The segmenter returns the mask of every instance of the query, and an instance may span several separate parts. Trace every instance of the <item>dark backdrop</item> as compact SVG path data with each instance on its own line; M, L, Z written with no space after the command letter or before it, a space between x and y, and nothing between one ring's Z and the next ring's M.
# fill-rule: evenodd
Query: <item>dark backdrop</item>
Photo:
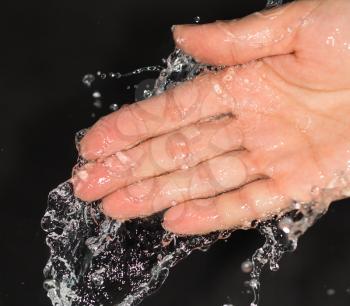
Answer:
M200 16L202 22L239 17L264 7L264 1L254 0L188 0L166 1L107 0L103 1L81 0L38 0L1 2L0 81L0 259L0 306L40 305L50 305L42 288L42 270L48 255L39 221L44 212L48 192L69 176L76 157L74 145L74 133L80 129L89 126L94 122L93 113L98 117L107 111L108 102L103 109L97 109L93 106L90 92L81 85L81 78L85 73L99 70L125 72L144 65L159 64L173 49L170 28L172 24L193 22L195 16ZM350 250L348 236L350 232L350 206L344 201L332 206L329 213L301 239L298 251L282 259L280 272L274 273L266 271L263 278L261 306L341 306L350 304ZM222 241L206 253L196 253L176 267L161 290L142 304L148 306L218 306L230 301L236 306L246 306L247 295L242 293L245 276L240 271L240 264L263 242L255 231L235 232L227 242ZM125 92L125 83L107 81L97 85L107 92L109 101L119 103L131 98L132 93ZM335 289L335 294L327 296L327 289Z

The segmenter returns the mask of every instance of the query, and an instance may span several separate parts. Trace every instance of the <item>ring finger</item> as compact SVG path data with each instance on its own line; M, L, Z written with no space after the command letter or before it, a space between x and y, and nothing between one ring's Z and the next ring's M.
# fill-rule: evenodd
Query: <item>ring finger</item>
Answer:
M176 171L166 175L151 178L118 190L104 198L102 202L104 213L112 218L125 220L136 217L147 216L183 202L190 200L212 197L227 191L235 189L264 176L258 172L250 156L249 152L245 151L234 151L222 155L201 163L195 167L189 169Z

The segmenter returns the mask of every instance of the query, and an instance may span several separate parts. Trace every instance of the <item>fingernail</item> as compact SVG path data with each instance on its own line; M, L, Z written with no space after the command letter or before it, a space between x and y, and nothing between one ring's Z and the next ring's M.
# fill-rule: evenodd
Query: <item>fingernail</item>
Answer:
M100 157L104 153L105 139L103 135L97 134L98 135L95 134L93 138L89 138L89 134L84 137L80 143L79 148L79 153L84 159L89 160L94 160Z
M82 185L82 184L79 178L75 175L69 180L73 186L74 194L75 194L81 189Z
M72 176L69 180L70 184L71 183L74 187L77 181L77 178L74 176Z
M76 172L76 176L78 176L78 178L85 182L88 180L89 175L87 171L85 170L80 170Z

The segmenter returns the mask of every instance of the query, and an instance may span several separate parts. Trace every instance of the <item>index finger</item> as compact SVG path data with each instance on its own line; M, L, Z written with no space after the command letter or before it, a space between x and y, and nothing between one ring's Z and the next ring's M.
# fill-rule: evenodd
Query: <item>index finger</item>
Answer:
M231 112L230 107L224 103L220 103L222 100L222 93L220 97L214 89L217 82L214 74L209 73L198 77L194 81L189 81L169 90L158 96L123 107L118 111L110 114L100 119L87 133L80 143L80 153L86 160L93 160L106 157L122 150L130 148L147 139L178 129L187 125L209 117Z

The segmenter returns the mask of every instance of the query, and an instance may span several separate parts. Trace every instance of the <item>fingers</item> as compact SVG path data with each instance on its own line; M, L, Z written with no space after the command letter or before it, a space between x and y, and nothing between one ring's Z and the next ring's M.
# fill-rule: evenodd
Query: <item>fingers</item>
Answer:
M90 162L78 170L72 179L74 186L76 196L85 201L93 201L103 197L112 192L120 188L145 179L180 169L192 167L204 161L227 152L240 149L243 139L237 120L231 115L224 115L223 117L207 122L203 122L191 125L174 132L150 139L131 149L126 151L117 153L100 162Z
M274 9L252 14L242 19L225 22L220 21L209 24L199 25L183 25L174 27L174 39L178 47L182 49L187 53L195 57L198 61L210 64L219 65L233 65L246 63L253 60L275 55L287 54L293 52L295 39L298 29L302 23L304 18L314 9L319 1L298 1Z
M127 149L149 138L169 132L208 117L224 113L230 112L230 108L223 103L212 88L211 74L207 74L196 78L194 81L189 81L169 90L161 95L153 97L147 100L129 105L99 120L87 133L80 143L80 153L86 160L93 160L106 157L118 151Z
M190 169L173 172L167 175L153 178L129 186L119 190L104 198L102 202L104 213L110 217L122 220L150 215L182 202L194 199L211 197L219 194L239 187L261 176L256 172L256 168L250 159L248 151L236 151L222 155L200 164L195 167Z
M250 226L251 222L258 219L265 219L278 213L292 202L279 193L274 183L271 179L266 179L253 182L236 191L231 191L210 199L202 199L190 201L180 204L170 209L165 213L163 225L165 229L178 234L203 234L218 230L246 227Z

